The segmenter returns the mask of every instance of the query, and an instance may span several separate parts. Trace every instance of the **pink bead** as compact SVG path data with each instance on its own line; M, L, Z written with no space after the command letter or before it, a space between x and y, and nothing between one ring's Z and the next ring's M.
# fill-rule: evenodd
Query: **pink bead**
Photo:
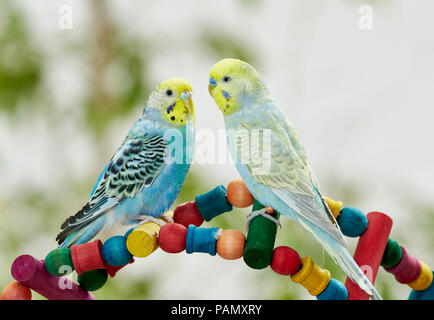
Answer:
M385 270L393 274L398 282L403 284L407 284L413 282L419 275L421 271L421 266L420 261L408 254L405 248L401 246L402 253L402 257L400 262L395 267L389 268L385 268Z
M94 296L90 293L84 290L66 277L57 277L53 276L46 271L44 262L36 259L29 255L22 255L13 262L11 269L12 277L23 285L35 291L50 300L95 300Z

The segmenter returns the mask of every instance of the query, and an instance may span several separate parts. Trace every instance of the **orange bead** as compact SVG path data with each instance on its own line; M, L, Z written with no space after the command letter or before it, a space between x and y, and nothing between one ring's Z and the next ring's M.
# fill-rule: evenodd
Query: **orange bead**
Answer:
M31 290L27 287L23 285L18 282L11 282L3 289L0 300L31 300L32 294L31 295Z
M227 187L227 199L229 203L238 208L245 208L251 206L253 203L254 199L252 195L247 188L243 180L242 179L238 179L230 182Z
M243 255L245 242L245 235L241 232L237 230L232 230L223 230L220 236L217 241L216 249L219 256L225 259L230 260L240 259Z

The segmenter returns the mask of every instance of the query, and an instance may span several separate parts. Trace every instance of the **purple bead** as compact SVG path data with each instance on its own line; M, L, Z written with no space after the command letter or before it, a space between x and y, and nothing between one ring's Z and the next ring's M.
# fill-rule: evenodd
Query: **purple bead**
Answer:
M419 275L421 271L421 266L420 261L408 254L405 248L401 246L402 253L402 257L399 263L395 267L389 268L385 268L386 271L392 273L395 277L398 282L403 284L407 284L413 282Z
M94 296L80 287L69 279L65 277L57 277L53 276L47 272L44 262L36 259L30 255L22 255L15 259L11 268L11 273L14 279L50 300L95 300Z

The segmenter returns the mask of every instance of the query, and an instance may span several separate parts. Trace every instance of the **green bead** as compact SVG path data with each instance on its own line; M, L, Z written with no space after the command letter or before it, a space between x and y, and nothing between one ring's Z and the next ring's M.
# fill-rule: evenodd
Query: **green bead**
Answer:
M44 261L47 272L54 276L64 276L70 274L74 269L73 263L71 257L71 253L69 248L58 248L51 251L46 257Z
M402 253L400 245L394 240L390 238L389 238L382 258L381 265L385 268L391 268L396 266L400 261L402 257Z
M103 269L94 269L96 270L89 271L78 275L78 280L80 287L87 291L94 291L99 289L106 283L108 275L107 271Z
M252 268L257 269L263 269L270 265L272 259L273 251L277 230L277 225L272 221L262 216L258 216L250 221L249 229L246 241L243 257L246 264ZM253 206L253 211L259 210L263 208L261 204L255 200ZM279 213L275 212L271 216L278 220L279 218Z

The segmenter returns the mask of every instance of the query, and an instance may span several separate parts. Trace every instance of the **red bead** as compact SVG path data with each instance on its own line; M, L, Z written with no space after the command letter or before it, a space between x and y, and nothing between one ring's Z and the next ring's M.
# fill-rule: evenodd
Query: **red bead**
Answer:
M159 245L162 250L168 253L178 253L184 251L186 247L187 228L183 225L178 223L169 223L160 228L158 240Z
M97 269L105 269L104 262L102 256L102 243L99 239L92 242L79 245L71 245L71 256L75 271L79 274L89 271Z
M180 205L176 207L173 218L175 223L181 224L187 228L190 224L192 224L198 227L202 224L204 220L199 211L194 201L192 202L188 202Z
M270 266L272 270L279 274L284 275L292 275L296 273L300 267L301 261L299 254L293 249L289 247L285 246L280 246L275 248L273 252L272 261Z
M134 258L132 258L130 262L128 264L121 266L112 266L104 262L105 268L107 272L110 276L110 277L114 277L118 271L124 267L129 264L132 264L134 262Z

